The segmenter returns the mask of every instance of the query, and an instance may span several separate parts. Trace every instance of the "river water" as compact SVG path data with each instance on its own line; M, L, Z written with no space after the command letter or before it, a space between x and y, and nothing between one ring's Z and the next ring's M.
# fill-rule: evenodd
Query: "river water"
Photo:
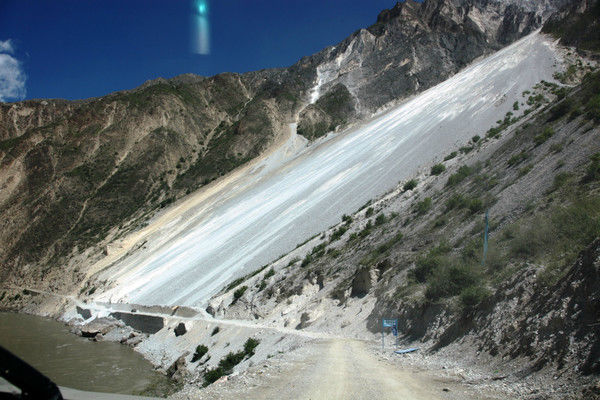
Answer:
M0 344L7 349L36 368L59 385L87 391L128 394L161 394L169 388L168 378L154 370L153 366L139 354L127 346L112 342L94 342L71 333L65 325L50 319L30 315L1 312L0 317Z

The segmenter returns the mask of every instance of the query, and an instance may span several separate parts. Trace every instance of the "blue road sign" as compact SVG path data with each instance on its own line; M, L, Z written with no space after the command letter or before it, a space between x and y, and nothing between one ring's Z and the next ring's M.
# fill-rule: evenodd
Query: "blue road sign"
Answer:
M383 319L383 327L397 327L397 320L395 319Z
M384 329L387 327L391 327L394 335L397 339L398 333L398 320L396 319L382 319L382 350L383 352L385 346L384 344L385 340L384 333Z

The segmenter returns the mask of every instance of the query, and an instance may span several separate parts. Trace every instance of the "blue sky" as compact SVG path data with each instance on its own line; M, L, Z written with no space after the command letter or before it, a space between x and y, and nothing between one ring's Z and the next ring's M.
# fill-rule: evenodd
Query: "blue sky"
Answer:
M209 3L210 55L193 54L190 41L194 5L192 0L0 0L0 101L13 101L24 98L58 98L77 99L103 95L118 90L133 88L150 79L161 77L169 78L182 73L194 73L207 76L226 71L239 72L290 65L302 57L339 42L357 29L372 25L381 9L394 7L395 0L213 0Z

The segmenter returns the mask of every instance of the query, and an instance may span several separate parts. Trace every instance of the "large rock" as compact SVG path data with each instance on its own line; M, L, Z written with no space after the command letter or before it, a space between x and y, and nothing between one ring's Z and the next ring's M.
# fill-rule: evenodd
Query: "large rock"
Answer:
M81 327L81 337L94 338L98 335L105 335L109 332L116 326L115 322L109 319L105 318L98 318L100 319L95 319L89 323Z
M176 337L184 335L187 331L185 324L182 322L180 322L176 327L174 330L174 331Z

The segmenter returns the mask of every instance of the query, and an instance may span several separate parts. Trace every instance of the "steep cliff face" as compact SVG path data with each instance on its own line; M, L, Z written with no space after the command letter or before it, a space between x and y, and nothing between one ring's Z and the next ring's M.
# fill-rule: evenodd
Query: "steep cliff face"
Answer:
M269 146L289 122L296 122L307 137L315 138L375 111L393 101L407 97L444 80L479 56L490 53L537 28L541 23L540 10L547 10L548 1L538 8L522 8L519 3L488 0L429 0L421 4L409 0L382 12L373 26L358 31L338 45L301 60L287 69L274 69L242 74L222 74L209 78L185 75L168 80L156 79L136 89L80 101L36 100L0 105L0 252L1 274L7 274L16 267L34 265L25 273L42 278L49 267L63 264L69 254L85 250L105 237L133 227L153 211L227 173L257 156Z
M309 94L310 105L300 115L300 126L317 137L334 129L332 114L317 103L319 98L335 88L345 86L352 95L354 102L348 102L358 116L366 116L395 100L402 99L433 86L449 77L480 56L493 52L540 27L543 13L510 2L449 0L430 0L423 3L408 0L380 13L375 24L366 29L359 30L335 47L331 47L301 62L311 65L317 73Z
M572 2L569 6L552 16L543 28L543 32L551 34L561 38L561 43L570 46L575 46L581 50L599 51L600 47L600 2L596 0L577 0Z

